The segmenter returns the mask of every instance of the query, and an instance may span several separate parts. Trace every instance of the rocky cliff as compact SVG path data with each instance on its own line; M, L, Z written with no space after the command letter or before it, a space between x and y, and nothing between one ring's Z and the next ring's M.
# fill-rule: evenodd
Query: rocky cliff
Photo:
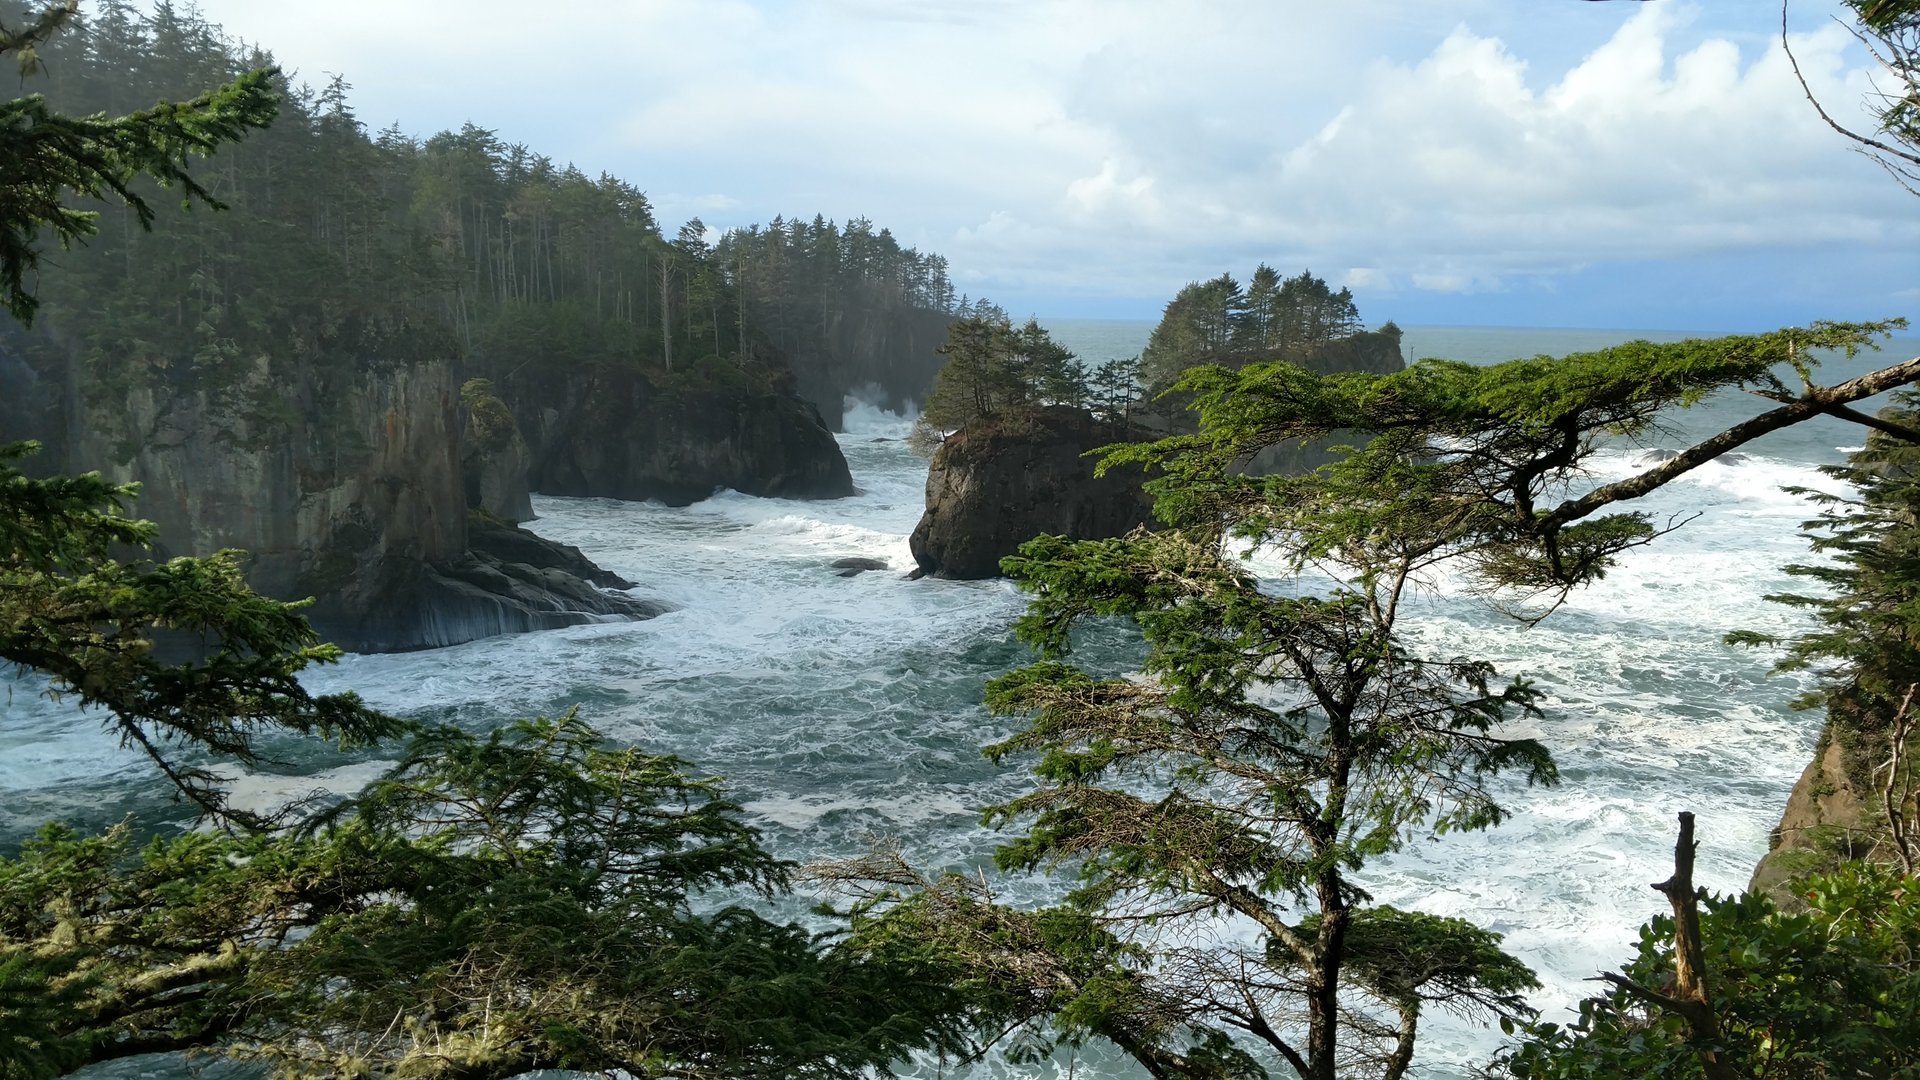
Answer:
M143 484L137 512L158 523L162 557L240 547L250 553L249 580L261 593L286 599L315 598L307 614L321 635L353 651L389 651L440 646L492 635L658 613L657 604L599 590L594 583L627 588L569 549L501 524L471 531L461 445L468 421L446 362L364 366L356 371L277 370L262 360L253 371L212 391L142 382L80 410L66 465Z
M729 488L751 495L805 499L842 497L854 493L847 462L819 412L771 375L746 371L715 371L698 378L656 379L633 369L601 369L560 380L522 381L507 396L532 449L531 488L546 494L660 501L681 506Z
M1192 416L1181 403L1162 396L1151 413L1124 427L1100 422L1084 410L1054 406L1039 411L1032 421L956 432L945 439L932 456L926 490L926 509L909 541L920 571L929 576L972 580L999 575L999 561L1037 534L1054 534L1086 539L1117 536L1152 521L1152 500L1141 488L1143 477L1136 471L1094 478L1094 460L1082 455L1098 446L1197 430ZM1404 368L1399 330L1389 327L1332 341L1298 357L1280 357L1322 373L1354 371L1386 374ZM1268 446L1239 466L1253 475L1306 472L1336 458L1331 448L1363 436L1339 432L1325 439ZM1254 363L1255 358L1241 357L1234 364Z
M1768 893L1786 909L1801 906L1801 899L1786 887L1792 878L1802 874L1833 871L1848 859L1893 860L1893 853L1879 846L1887 834L1887 819L1875 771L1883 767L1890 751L1886 735L1868 736L1829 721L1813 758L1790 793L1780 821L1769 836L1769 850L1756 867L1748 891Z
M532 463L531 453L509 409L497 396L490 381L473 378L461 386L461 397L467 412L461 455L462 477L467 506L495 519L512 525L535 519L527 480Z
M1103 423L1084 410L1055 406L1041 410L1028 421L958 431L944 440L932 456L926 488L926 509L910 538L911 551L921 571L931 577L978 580L999 575L999 559L1015 553L1021 543L1043 533L1086 539L1117 536L1151 522L1152 499L1143 491L1140 470L1113 470L1103 477L1094 477L1095 459L1084 456L1088 450L1133 438L1147 438L1147 433Z

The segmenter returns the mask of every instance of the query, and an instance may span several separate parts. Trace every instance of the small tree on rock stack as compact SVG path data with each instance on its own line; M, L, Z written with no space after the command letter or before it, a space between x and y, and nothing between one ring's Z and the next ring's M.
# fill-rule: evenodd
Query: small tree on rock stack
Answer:
M946 359L911 437L914 448L927 453L949 432L981 424L1017 424L1034 410L1049 405L1085 406L1088 392L1086 379L1073 352L1058 344L1034 318L1016 329L1001 310L984 304L951 324L946 342L937 350Z
M1254 1076L1278 1066L1310 1080L1408 1074L1424 1012L1433 1005L1506 1020L1524 1017L1532 975L1477 926L1373 903L1364 874L1369 861L1425 834L1492 827L1504 818L1493 777L1552 784L1557 774L1544 746L1503 731L1503 722L1534 710L1537 694L1525 680L1501 680L1490 663L1422 648L1402 628L1405 597L1444 566L1502 601L1503 609L1537 620L1625 553L1678 526L1633 511L1603 513L1767 432L1823 413L1869 422L1847 404L1920 379L1920 359L1827 387L1813 383L1808 349L1854 352L1897 324L1830 325L1679 344L1635 342L1593 353L1484 366L1429 360L1392 374L1322 374L1288 362L1192 369L1175 388L1194 397L1199 432L1112 450L1106 465L1152 465L1163 531L1098 541L1040 537L1002 565L1034 598L1017 631L1041 659L989 684L988 707L1026 724L987 753L1032 761L1035 789L988 812L1021 832L997 854L1003 868L1067 870L1077 884L1058 907L1009 911L979 887L916 875L885 855L834 872L870 882L855 916L855 939L925 941L1070 1039L1106 1037L1157 1076ZM1648 431L1664 411L1737 386L1774 398L1778 406L1629 478L1579 493L1570 485L1606 437ZM1248 476L1234 466L1261 447L1345 430L1376 433L1332 464L1308 475ZM1074 666L1075 633L1091 619L1131 618L1147 652L1136 676ZM1251 573L1238 554L1255 550L1315 583L1291 588ZM1803 384L1789 388L1772 369L1792 364Z

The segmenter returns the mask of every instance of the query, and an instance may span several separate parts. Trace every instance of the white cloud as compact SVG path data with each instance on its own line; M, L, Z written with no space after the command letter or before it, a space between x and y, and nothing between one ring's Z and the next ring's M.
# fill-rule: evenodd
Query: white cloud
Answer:
M448 5L342 0L324 7L202 0L207 11L309 71L345 70L375 124L397 114L412 131L476 121L592 171L611 170L652 191L725 193L656 199L668 228L695 212L716 226L797 213L866 214L902 239L949 255L956 274L1018 307L1021 294L1166 297L1182 282L1266 260L1284 268L1344 268L1353 287L1494 291L1601 263L1853 245L1920 252L1920 219L1912 202L1818 122L1786 68L1766 5L1511 4L1487 0L1359 0L1335 6L1141 0L840 0L820 6L721 0L586 2L536 35L502 33L524 23L525 8L494 0ZM1851 110L1865 93L1864 59L1839 25L1796 37L1802 64L1829 109Z

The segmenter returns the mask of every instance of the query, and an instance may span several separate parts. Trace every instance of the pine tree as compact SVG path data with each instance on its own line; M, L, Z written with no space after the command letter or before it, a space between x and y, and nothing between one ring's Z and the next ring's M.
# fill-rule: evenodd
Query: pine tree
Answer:
M1537 622L1569 593L1672 527L1616 507L1761 434L1824 413L1850 416L1846 404L1920 379L1920 358L1829 387L1813 383L1808 349L1856 350L1897 324L1829 325L1668 346L1637 342L1590 354L1483 366L1425 360L1398 374L1319 374L1290 362L1195 368L1176 387L1196 399L1198 433L1113 449L1104 464L1153 466L1162 531L1093 542L1041 536L1003 565L1034 598L1015 630L1040 659L988 685L988 708L1024 723L988 755L1031 763L1033 789L988 813L1016 833L996 858L1005 869L1062 869L1076 881L1064 904L1038 911L1010 910L959 878L920 875L886 851L836 872L872 883L854 918L855 937L916 940L939 950L1067 1040L1105 1037L1156 1075L1241 1076L1281 1067L1307 1079L1408 1074L1424 1012L1434 1005L1504 1022L1525 1021L1532 975L1477 926L1370 902L1367 862L1431 832L1491 828L1504 818L1493 778L1552 784L1557 776L1548 749L1503 727L1538 708L1537 691L1480 660L1427 653L1402 634L1403 601L1419 578L1446 566L1512 613ZM1606 435L1633 435L1713 390L1746 386L1778 398L1779 406L1629 478L1573 495L1565 487ZM1374 433L1334 464L1308 475L1247 477L1234 466L1260 447L1343 429ZM1091 619L1129 618L1144 637L1147 657L1133 677L1074 664L1077 631ZM1254 548L1298 573L1311 567L1328 579L1312 588L1273 588L1238 558ZM1791 390L1772 373L1792 363L1807 383ZM1217 945L1182 948L1196 934Z

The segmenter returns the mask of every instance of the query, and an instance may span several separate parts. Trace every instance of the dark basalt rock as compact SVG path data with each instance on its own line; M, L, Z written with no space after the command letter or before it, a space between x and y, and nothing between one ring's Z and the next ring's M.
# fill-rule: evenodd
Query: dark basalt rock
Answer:
M247 394L216 395L159 384L133 388L121 402L81 410L67 466L143 483L137 512L159 524L158 557L240 548L248 551L247 580L260 593L285 600L314 599L306 614L322 637L355 652L401 651L449 645L486 636L659 614L660 604L602 590L633 587L569 549L494 519L483 491L471 516L465 439L472 428L445 361L408 364L368 364L323 386L317 374L299 371L279 381L268 364L246 378L281 395L298 419L298 427L246 407ZM510 491L513 431L487 437L499 492Z
M1110 470L1104 477L1094 477L1095 459L1083 456L1090 450L1117 442L1152 438L1147 431L1103 422L1084 410L1055 406L1036 411L1027 421L959 431L948 437L932 456L926 490L926 509L909 541L915 560L926 576L950 579L983 579L1000 575L999 561L1036 535L1053 534L1086 540L1118 536L1152 522L1152 498L1142 489L1143 473L1137 468Z
M850 471L837 443L817 409L773 382L756 383L744 376L738 385L690 388L673 384L656 385L645 373L629 370L588 372L559 384L532 384L517 389L511 400L533 451L530 487L545 494L660 501L683 506L728 488L752 495L802 499L838 498L854 494Z
M855 577L864 572L890 569L886 560L860 557L847 557L833 561L829 566L840 571L837 576L845 578Z
M461 395L468 411L462 442L461 471L467 505L504 522L515 524L535 520L527 478L533 460L530 450L506 406L494 395L491 384L477 378L463 385Z
M606 590L635 588L630 582L595 565L577 549L506 524L476 519L470 525L466 556L432 566L414 563L376 569L373 576L388 578L388 590L374 602L350 613L322 613L327 604L316 605L315 626L331 640L357 652L405 651L445 646L502 634L527 632L589 623L647 619L671 609L666 604Z

